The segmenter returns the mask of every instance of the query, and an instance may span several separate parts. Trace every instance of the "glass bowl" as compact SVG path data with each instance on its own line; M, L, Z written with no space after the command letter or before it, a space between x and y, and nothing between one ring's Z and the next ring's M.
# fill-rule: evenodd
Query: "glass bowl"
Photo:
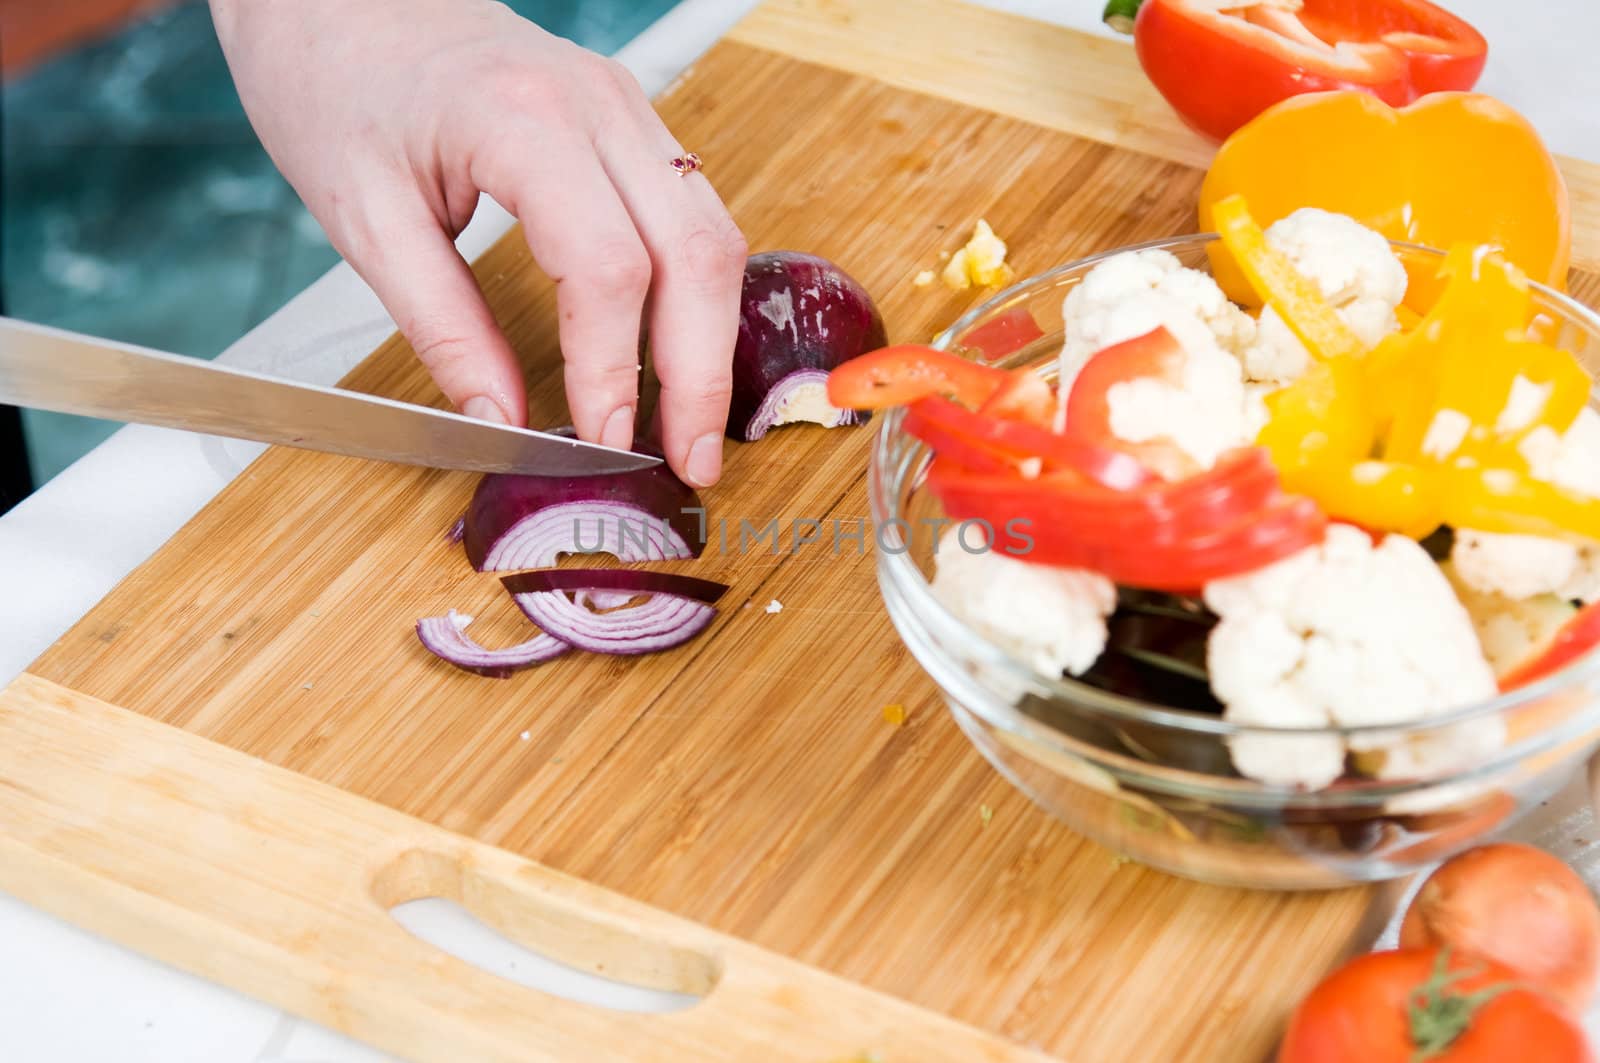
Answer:
M1077 680L1048 678L970 629L929 591L938 504L920 485L930 453L902 429L903 409L882 416L871 457L869 497L879 543L877 571L887 611L910 652L939 687L957 723L987 759L1031 799L1077 831L1140 863L1201 881L1266 889L1315 889L1402 876L1479 842L1555 793L1600 742L1600 654L1589 654L1537 684L1418 723L1396 726L1307 730L1235 725L1216 715L1139 701ZM1233 771L1228 742L1270 740L1286 747L1309 736L1335 736L1353 747L1450 742L1459 750L1451 770L1408 778L1345 777L1324 790L1309 791L1257 782ZM934 345L971 354L996 351L995 337L1024 340L1038 328L1043 334L994 363L1009 367L1045 364L1060 351L1063 298L1108 252L1054 269L1004 290L941 333ZM1538 337L1571 350L1593 371L1600 360L1600 317L1564 295L1535 285ZM1207 269L1210 234L1139 244L1172 252L1187 266ZM1435 250L1396 244L1397 251L1412 265L1441 257Z

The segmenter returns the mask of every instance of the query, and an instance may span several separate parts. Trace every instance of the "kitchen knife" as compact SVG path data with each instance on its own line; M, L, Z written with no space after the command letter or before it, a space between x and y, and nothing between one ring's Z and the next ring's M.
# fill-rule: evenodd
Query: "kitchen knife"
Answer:
M334 388L306 384L0 317L0 403L160 426L373 459L448 469L556 476L616 473L653 466L661 460L538 431L492 424L456 414Z

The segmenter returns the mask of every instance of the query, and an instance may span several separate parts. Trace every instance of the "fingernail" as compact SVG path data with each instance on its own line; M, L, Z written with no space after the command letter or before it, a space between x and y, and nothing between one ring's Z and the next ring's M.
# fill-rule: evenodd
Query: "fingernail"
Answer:
M633 433L635 411L632 406L622 406L613 411L606 421L602 430L600 441L602 445L625 450L631 446Z
M489 398L484 396L476 396L469 399L462 405L461 412L468 417L498 424L508 424L509 422L501 408Z
M716 482L720 475L722 463L722 435L717 433L704 435L695 441L690 449L686 463L686 474L691 485L697 487L707 487Z

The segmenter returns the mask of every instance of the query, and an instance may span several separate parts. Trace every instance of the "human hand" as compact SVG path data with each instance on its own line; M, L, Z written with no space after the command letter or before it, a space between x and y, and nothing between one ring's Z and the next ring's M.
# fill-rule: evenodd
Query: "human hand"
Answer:
M555 281L567 399L580 437L625 449L632 441L639 389L639 333L645 314L661 389L662 441L668 462L686 482L703 487L718 479L746 244L703 173L680 177L668 163L684 151L663 125L634 78L617 64L545 32L498 3L472 0L211 0L217 29L247 111L267 150L341 253L372 287L447 397L467 415L519 425L527 423L522 370L453 243L484 192L520 219L537 264Z

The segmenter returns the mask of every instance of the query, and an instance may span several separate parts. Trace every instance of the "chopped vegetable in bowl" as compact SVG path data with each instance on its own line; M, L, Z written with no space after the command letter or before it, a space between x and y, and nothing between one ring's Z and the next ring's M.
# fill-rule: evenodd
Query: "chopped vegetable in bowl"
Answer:
M1550 787L1547 768L1569 766L1596 738L1587 655L1600 637L1600 615L1584 608L1600 589L1600 492L1579 478L1600 468L1600 415L1586 409L1590 375L1568 348L1600 348L1600 323L1484 249L1461 247L1442 257L1440 295L1421 317L1403 307L1413 252L1339 214L1302 209L1261 231L1240 201L1215 204L1221 239L1129 249L1023 283L952 329L947 346L1027 315L1029 342L1000 368L973 363L948 350L905 346L867 354L830 375L830 402L848 408L907 407L887 420L874 461L874 516L879 522L933 511L962 529L939 536L916 591L918 559L879 559L889 613L983 751L1034 796L1080 827L1084 809L1041 794L1068 775L1062 749L1121 801L1135 791L1196 802L1198 788L1226 784L1231 805L1199 801L1213 826L1244 816L1233 839L1330 828L1366 848L1356 867L1297 868L1288 885L1397 875L1445 845L1461 847L1506 818L1499 803L1502 769ZM1253 303L1232 303L1201 266L1226 252L1258 293ZM1114 841L1142 859L1207 878L1266 883ZM961 645L963 628L994 650ZM930 601L961 626L934 618Z

